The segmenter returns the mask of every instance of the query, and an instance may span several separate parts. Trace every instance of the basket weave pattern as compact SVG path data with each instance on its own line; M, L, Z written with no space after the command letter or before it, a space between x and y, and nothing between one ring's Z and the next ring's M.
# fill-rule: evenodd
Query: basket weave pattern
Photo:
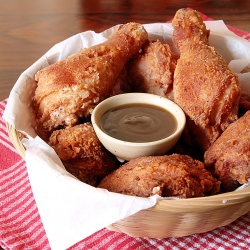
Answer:
M178 237L190 235L196 233L200 233L207 232L219 227L227 225L246 213L250 210L250 187L249 187L236 192L230 192L212 196L199 198L195 198L172 200L161 200L152 208L140 211L135 214L114 223L107 228L110 230L118 232L122 232L134 237L148 237L155 238ZM25 148L21 142L22 135L13 126L6 122L7 131L12 142L21 157L25 159Z

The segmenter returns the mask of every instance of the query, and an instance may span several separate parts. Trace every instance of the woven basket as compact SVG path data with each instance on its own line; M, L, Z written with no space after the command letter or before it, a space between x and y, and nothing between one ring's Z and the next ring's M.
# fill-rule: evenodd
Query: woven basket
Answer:
M196 233L200 233L207 232L216 228L229 224L241 216L250 211L250 187L237 191L207 197L172 200L164 200L158 201L156 205L150 209L142 210L122 220L118 221L107 227L108 229L113 231L122 232L134 237L148 237L155 238L178 237L190 235ZM11 125L8 123L6 124L10 139L21 157L25 158L25 149L21 141L22 135Z

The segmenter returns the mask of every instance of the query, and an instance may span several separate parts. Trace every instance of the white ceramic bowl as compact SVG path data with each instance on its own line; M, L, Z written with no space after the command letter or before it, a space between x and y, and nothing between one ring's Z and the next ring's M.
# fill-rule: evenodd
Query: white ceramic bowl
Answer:
M109 97L111 98L106 99L97 105L94 109L91 118L92 123L97 136L106 149L116 156L120 161L128 160L142 156L157 155L162 155L172 148L176 144L182 133L186 122L186 118L184 113L180 107L176 104L168 99L156 95L145 93L127 93ZM175 117L176 121L176 128L174 132L168 136L164 138L153 141L147 142L133 142L125 141L112 137L102 130L101 125L101 119L104 114L109 110L116 107L128 104L148 104L162 108L171 113Z

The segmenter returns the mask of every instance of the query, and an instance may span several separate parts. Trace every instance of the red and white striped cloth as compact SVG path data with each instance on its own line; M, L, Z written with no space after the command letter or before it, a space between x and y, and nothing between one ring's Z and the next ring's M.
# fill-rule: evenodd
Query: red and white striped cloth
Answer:
M18 154L10 141L6 131L5 122L2 118L2 116L7 100L0 102L0 248L13 250L30 249L34 250L47 249L51 249L34 199L29 180L25 162ZM177 238L156 239L144 238L134 238L122 233L118 233L103 229L86 238L69 248L70 250L87 249L136 249L140 250L149 249L219 249L231 249L248 250L250 246L250 212L237 219L231 224L206 233L196 234L190 236ZM250 41L250 34L230 27L229 28L238 35ZM209 18L203 15L204 20L210 20Z

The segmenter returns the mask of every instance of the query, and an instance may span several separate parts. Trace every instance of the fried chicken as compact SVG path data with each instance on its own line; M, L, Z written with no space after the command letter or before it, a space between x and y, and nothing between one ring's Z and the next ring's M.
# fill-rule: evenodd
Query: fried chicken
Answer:
M237 75L229 69L225 61L222 56L216 53L215 48L210 46L208 41L209 33L200 15L194 10L181 9L177 11L172 23L174 28L173 37L173 41L180 53L180 58L177 63L174 75L173 89L174 95L174 101L183 109L187 116L187 127L192 136L192 140L204 151L214 142L229 125L237 119L238 106L241 93L240 86Z
M159 41L151 41L149 40L142 48L138 54L137 54L127 63L126 68L128 76L130 91L135 92L145 92L171 98L174 69L175 69L177 59L177 55L174 54L168 44L164 44ZM122 88L126 90L126 86Z
M72 174L80 180L93 186L96 186L100 181L104 177L119 166L117 161L115 157L104 148L99 141L95 133L91 123L87 122L76 126L54 131L49 139L49 143L54 149L63 163L67 171Z
M210 172L205 169L203 163L188 156L176 154L160 156L147 156L133 159L126 163L103 179L98 187L106 189L110 191L129 195L133 195L143 197L148 197L152 195L157 194L163 197L167 197L174 196L182 198L201 197L205 195L215 194L219 191L220 183L212 176Z
M235 122L231 124L204 154L204 160L205 166L209 167L214 166L215 170L215 174L222 183L223 191L231 191L237 186L237 182L243 184L247 182L248 178L250 178L250 111L247 111L244 115Z
M38 129L50 133L55 129L62 127L71 127L77 124L81 118L89 115L98 103L109 96L118 76L126 63L135 53L137 53L148 38L147 32L142 25L135 23L127 23L118 27L111 35L108 40L102 43L83 50L71 56L64 60L55 63L42 69L36 74L35 78L37 82L37 86L34 97L34 107L37 118Z

